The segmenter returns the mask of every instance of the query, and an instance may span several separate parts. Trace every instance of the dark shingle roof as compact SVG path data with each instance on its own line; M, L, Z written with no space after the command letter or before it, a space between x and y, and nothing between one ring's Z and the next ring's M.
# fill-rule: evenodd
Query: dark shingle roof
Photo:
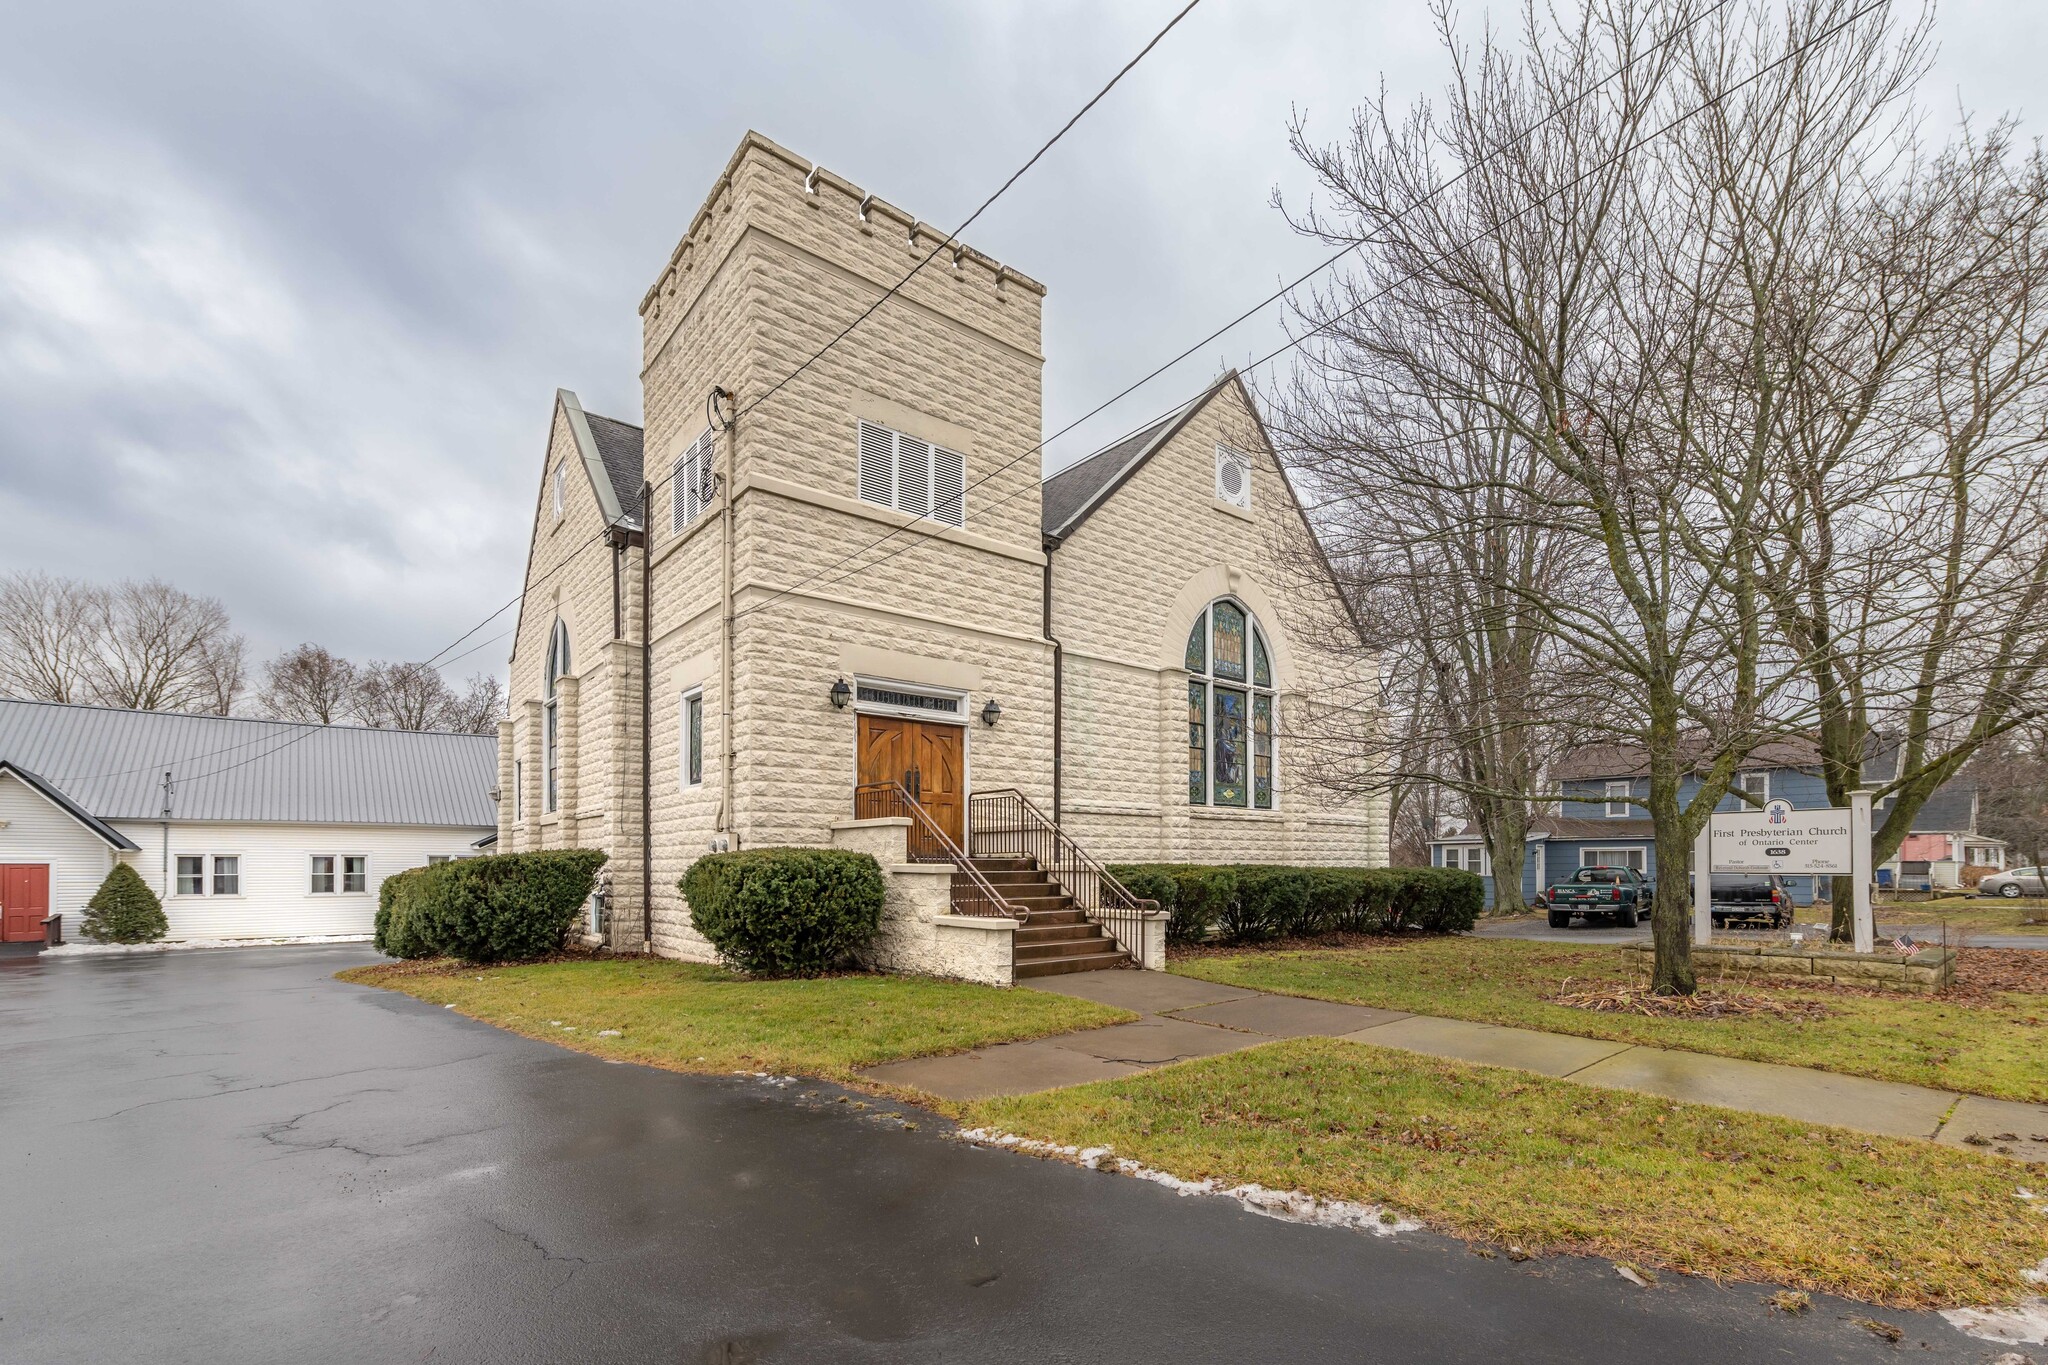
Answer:
M496 806L489 796L497 778L497 741L493 736L397 731L250 719L122 710L0 699L0 759L35 775L100 820L161 819L164 772L173 774L173 819L290 823L458 826L480 828L496 826Z
M1042 531L1048 535L1061 535L1126 473L1143 460L1157 442L1183 415L1177 411L1052 475L1042 485Z
M1566 755L1553 766L1553 777L1559 781L1646 776L1648 769L1646 752L1639 746L1628 744L1597 744L1583 746ZM1810 739L1799 735L1762 742L1740 766L1745 770L1772 768L1818 769L1820 762L1818 746Z
M643 481L643 431L641 427L586 411L585 416L615 496L625 518L633 523L639 523L639 500Z

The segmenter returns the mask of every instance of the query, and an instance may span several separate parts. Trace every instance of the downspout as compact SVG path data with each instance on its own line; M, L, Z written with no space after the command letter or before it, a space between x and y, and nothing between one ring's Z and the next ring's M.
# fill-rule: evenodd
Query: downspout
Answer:
M652 954L652 884L651 773L651 712L652 570L651 537L653 488L643 475L641 495L642 549L640 648L642 691L640 711L641 789L641 847L643 914L642 953Z
M1049 536L1043 542L1045 559L1042 577L1042 631L1053 647L1052 670L1052 819L1055 826L1062 824L1063 759L1063 647L1053 631L1053 555L1058 542Z
M729 402L732 396L720 386L714 386L707 402L712 424L721 428L726 437L726 465L721 512L722 604L721 685L723 764L720 804L720 829L728 835L728 848L738 850L741 841L736 828L736 713L734 652L736 645L735 584L736 476L737 465L736 416L728 420L718 412L721 398Z
M173 892L169 874L169 844L171 836L172 793L173 789L171 772L165 771L163 779L163 804L161 812L162 839L160 881L163 896L168 898Z
M622 601L623 575L623 557L629 534L622 527L614 526L611 535L614 632L612 639L617 640L623 638L623 605Z

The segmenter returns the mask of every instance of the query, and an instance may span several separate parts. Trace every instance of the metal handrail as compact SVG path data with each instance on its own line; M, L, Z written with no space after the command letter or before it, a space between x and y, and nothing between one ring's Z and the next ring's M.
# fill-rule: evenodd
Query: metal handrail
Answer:
M969 804L969 845L976 856L1018 856L1032 859L1039 870L1050 877L1138 963L1143 964L1143 922L1158 911L1157 901L1136 897L1106 867L1082 848L1024 794L1014 788L973 794Z
M922 805L900 783L892 780L857 785L854 792L854 814L856 819L907 818L911 821L905 848L911 862L950 863L953 868L950 908L954 914L1028 920L1028 911L1005 898L959 848Z

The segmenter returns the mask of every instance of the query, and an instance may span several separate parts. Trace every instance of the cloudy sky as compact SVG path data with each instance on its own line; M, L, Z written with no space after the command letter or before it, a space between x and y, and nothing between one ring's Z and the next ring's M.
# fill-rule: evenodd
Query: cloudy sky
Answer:
M0 572L29 567L88 578L156 575L224 601L260 656L306 638L358 656L425 658L516 591L553 390L566 385L593 411L639 420L637 304L742 132L751 126L931 221L958 222L1135 51L1182 0L704 4L423 0L267 3L0 0ZM1285 147L1291 109L1334 138L1356 100L1382 82L1402 99L1436 88L1445 73L1422 0L1208 0L971 231L969 241L1046 282L1047 430L1053 431L1305 268L1319 253L1291 235L1269 199L1308 188ZM2048 7L2037 0L1949 0L1937 24L1943 54L1925 97L1941 109L2016 110L2038 132L2048 58ZM1264 319L1232 334L1047 452L1056 467L1273 343L1275 323ZM503 662L502 640L452 664L457 674ZM1489 11L1475 2L1462 11L1472 32Z

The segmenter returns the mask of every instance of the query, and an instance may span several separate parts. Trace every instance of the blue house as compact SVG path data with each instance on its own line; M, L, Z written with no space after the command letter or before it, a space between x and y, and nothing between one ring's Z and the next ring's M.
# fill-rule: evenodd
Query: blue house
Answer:
M1642 803L1647 799L1648 783L1641 751L1628 746L1583 747L1559 763L1551 778L1565 795L1557 810L1533 817L1520 878L1524 902L1532 902L1543 888L1586 866L1630 867L1652 878L1656 875L1655 828ZM1751 765L1738 772L1732 786L1754 798L1754 804L1730 791L1715 808L1726 813L1755 808L1766 800L1784 799L1800 810L1831 806L1821 774L1818 750L1810 740L1790 738L1761 745L1751 756ZM1974 785L1966 774L1938 790L1915 819L1913 833L1949 834L1983 848L1970 856L1985 863L2004 861L1975 830ZM1487 905L1493 904L1493 870L1477 828L1439 835L1430 845L1432 865L1472 870L1485 878ZM1829 888L1825 877L1788 876L1785 882L1796 904L1809 905ZM1886 748L1864 765L1867 779L1880 782L1892 772L1897 750ZM1687 802L1698 792L1699 778L1690 775L1681 782L1680 799ZM1925 868L1895 862L1887 868L1895 879ZM1969 828L1950 829L1960 821Z

